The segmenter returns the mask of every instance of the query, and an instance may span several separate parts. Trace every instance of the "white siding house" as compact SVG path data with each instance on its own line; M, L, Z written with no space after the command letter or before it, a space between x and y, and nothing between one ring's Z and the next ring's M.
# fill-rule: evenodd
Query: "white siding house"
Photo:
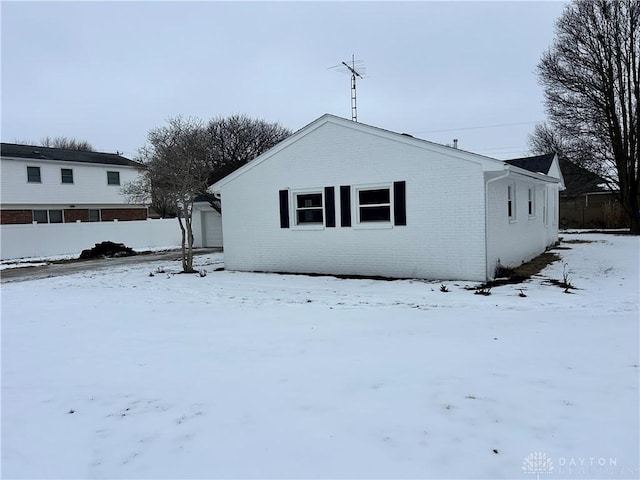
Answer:
M246 165L209 188L221 198L224 239L225 267L230 270L375 276L405 278L486 280L493 277L498 260L503 266L517 265L534 257L557 240L557 199L560 179L527 170L493 159L329 115L324 115Z
M1 224L62 223L81 221L143 220L147 218L147 206L130 204L121 193L121 186L138 178L137 163L116 154L70 150L24 145L2 143L0 151L1 184L0 197L0 220Z
M2 143L0 153L0 229L1 239L0 258L4 260L17 258L65 255L79 255L82 250L102 241L120 242L137 249L180 245L180 233L176 220L147 220L147 209L145 205L129 204L120 188L138 177L137 163L115 154L80 151Z

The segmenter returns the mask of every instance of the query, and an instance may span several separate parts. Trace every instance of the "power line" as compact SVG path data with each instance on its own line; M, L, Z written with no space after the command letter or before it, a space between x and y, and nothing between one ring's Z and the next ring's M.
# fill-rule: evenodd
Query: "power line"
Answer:
M454 131L465 130L469 130L482 129L503 127L508 126L512 126L532 124L541 123L541 121L529 121L525 122L521 122L509 123L490 125L485 125L468 127L464 127L447 129L426 131L420 131L408 132L412 134L437 133Z
M529 147L525 146L511 146L509 147L501 147L487 148L475 149L475 151L489 151L508 150L517 150L526 149Z

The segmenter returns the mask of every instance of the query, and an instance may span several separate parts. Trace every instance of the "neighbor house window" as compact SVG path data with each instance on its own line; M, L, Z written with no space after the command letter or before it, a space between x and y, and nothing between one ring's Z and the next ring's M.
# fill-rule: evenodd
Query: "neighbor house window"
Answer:
M507 204L508 216L509 220L515 220L515 185L507 185Z
M100 210L98 209L89 209L88 214L89 212L89 221L92 222L99 222L101 221Z
M533 187L529 187L528 190L528 215L531 217L535 216L535 191Z
M49 215L49 222L52 223L63 223L63 211L61 210L50 210L48 211Z
M37 223L48 223L48 214L47 210L33 210L33 221Z
M41 176L40 167L33 167L27 166L27 178L29 183L41 183Z
M73 184L73 171L72 169L62 168L61 171L61 183L64 184Z
M315 192L313 193L299 193L295 194L296 222L297 225L313 224L323 224L323 209L322 192Z
M108 185L120 185L120 174L119 172L111 171L107 171L107 181Z
M391 222L391 201L390 188L386 187L384 188L361 189L357 190L358 212L358 218L360 223L371 222Z
M33 221L37 223L63 223L63 211L58 209L53 209L51 210L33 210Z

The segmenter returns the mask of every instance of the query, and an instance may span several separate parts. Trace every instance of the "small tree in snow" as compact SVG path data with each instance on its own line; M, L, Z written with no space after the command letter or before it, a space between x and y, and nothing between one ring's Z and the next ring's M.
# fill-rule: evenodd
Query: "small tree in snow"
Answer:
M167 125L149 131L146 144L141 150L137 159L143 166L141 170L142 178L138 181L125 186L124 191L130 200L140 201L143 197L149 200L155 190L161 192L169 207L175 209L182 236L181 244L182 250L182 270L187 273L196 273L193 267L193 246L192 217L195 198L208 188L211 166L206 131L201 121L179 116L168 119Z

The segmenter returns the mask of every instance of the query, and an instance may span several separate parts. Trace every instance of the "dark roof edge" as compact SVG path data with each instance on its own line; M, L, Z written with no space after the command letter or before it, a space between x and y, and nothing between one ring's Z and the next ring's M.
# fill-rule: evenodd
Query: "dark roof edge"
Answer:
M4 157L8 157L35 160L73 162L112 165L127 166L139 168L143 165L138 162L134 161L115 153L63 149L33 145L15 144L2 142L0 145L0 155Z

